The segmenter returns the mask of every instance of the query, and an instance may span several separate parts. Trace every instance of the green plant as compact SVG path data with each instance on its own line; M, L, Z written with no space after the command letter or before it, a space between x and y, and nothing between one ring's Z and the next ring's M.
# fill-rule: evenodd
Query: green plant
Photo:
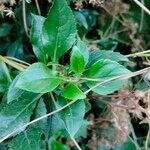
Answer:
M105 96L113 93L119 90L123 85L127 85L129 78L145 73L150 69L148 68L136 72L132 72L125 66L129 61L127 57L149 56L148 51L144 53L141 52L125 56L117 52L110 50L101 50L89 51L84 39L84 35L78 35L80 34L77 29L76 21L72 11L65 0L54 0L49 12L46 18L41 16L32 14L32 24L29 38L33 48L34 53L38 60L38 62L31 64L25 62L18 59L23 52L22 47L20 43L21 39L19 39L12 44L8 53L11 57L6 57L0 56L0 71L1 79L0 92L5 93L0 104L0 143L8 139L6 143L9 148L13 150L26 150L30 149L35 150L40 149L65 150L70 149L59 140L61 136L72 140L77 148L81 149L78 143L75 139L80 137L89 123L85 118L85 115L90 109L89 97L98 96L100 95ZM7 64L19 70L16 72L10 73ZM106 100L101 102L104 104L110 105L110 107L114 106ZM126 142L129 146L134 147L130 142ZM13 54L11 51L12 47L14 49ZM105 41L101 47L105 46ZM69 60L63 61L69 57ZM110 44L114 44L112 40ZM15 53L15 50L20 52ZM24 144L19 144L24 141ZM12 27L10 25L7 29Z

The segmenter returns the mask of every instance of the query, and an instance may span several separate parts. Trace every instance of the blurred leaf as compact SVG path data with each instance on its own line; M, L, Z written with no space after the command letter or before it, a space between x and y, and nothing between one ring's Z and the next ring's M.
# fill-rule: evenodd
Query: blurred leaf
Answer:
M8 35L10 32L13 26L12 24L4 23L0 25L0 37L4 37Z
M7 53L7 56L13 57L21 59L23 58L23 50L22 39L19 39L17 40L9 46Z
M86 29L88 29L88 25L85 17L82 13L78 11L74 11L74 14L78 24L81 26L82 26Z
M57 135L52 135L54 136L50 138L48 145L49 150L69 150L69 148L67 146L62 143L58 141L57 140ZM55 138L55 136L56 136L56 137Z
M7 90L9 83L7 76L4 69L3 63L0 61L0 93L3 93Z

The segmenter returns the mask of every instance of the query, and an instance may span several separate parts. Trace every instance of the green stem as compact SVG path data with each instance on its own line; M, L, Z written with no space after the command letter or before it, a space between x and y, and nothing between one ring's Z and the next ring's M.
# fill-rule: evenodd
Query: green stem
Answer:
M150 50L146 50L146 51L139 52L127 55L126 56L127 58L134 57L144 57L148 56L149 58L150 54L146 54L149 53L150 53Z

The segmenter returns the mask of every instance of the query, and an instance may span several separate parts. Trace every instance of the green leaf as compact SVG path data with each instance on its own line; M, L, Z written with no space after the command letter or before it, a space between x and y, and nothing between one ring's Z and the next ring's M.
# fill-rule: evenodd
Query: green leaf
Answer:
M79 40L78 40L76 45L80 51L84 58L85 62L85 64L87 64L89 60L89 51L87 46L83 41Z
M49 150L69 150L69 148L65 145L55 140L51 140L49 146Z
M23 50L22 39L19 39L17 40L9 46L7 53L7 56L9 56L21 59L22 57L23 59Z
M71 48L75 41L76 31L76 25L75 20L73 14L71 10L68 6L66 0L55 0L53 5L51 9L48 14L48 16L44 23L43 28L43 36L44 48L45 50L54 62L55 62L66 52Z
M12 24L10 24L4 23L0 25L0 37L4 37L8 35L12 28L13 27Z
M90 64L94 63L100 59L109 59L113 61L120 62L122 61L123 62L129 61L128 58L127 58L118 52L114 52L110 50L94 50L96 51L92 51L90 54L89 62L88 65L92 65Z
M33 20L32 22L32 26L30 34L30 40L32 44L33 48L33 50L35 54L40 61L45 63L46 61L46 54L43 48L42 35L42 30L43 24L45 20L45 18L41 16L36 15L32 15Z
M29 91L36 93L46 93L52 91L59 85L61 81L59 77L58 76L58 72L53 70L51 70L45 65L41 63L36 63L27 68L27 70L23 73L22 73L17 83L16 82L16 87L17 87L24 90Z
M45 99L41 98L35 110L35 114L34 119L35 119L47 114L46 106L44 102L44 100ZM37 122L32 125L33 126L37 128L37 127L42 130L40 131L43 131L43 133L46 132L45 129L46 131L47 119L46 117L45 119L43 119Z
M71 100L85 99L86 97L86 96L75 84L71 83L67 85L63 90L61 94L63 97Z
M6 89L7 90L9 83L7 76L5 71L3 62L0 61L0 93L5 93Z
M74 136L78 131L82 125L83 123L85 112L85 104L83 100L79 100L77 101L73 104L69 106L65 109L60 112L59 115L59 116L62 120L68 133L69 133L70 137L74 137ZM67 104L68 102L68 100L61 98L60 98L58 102L58 106L61 107Z
M23 90L16 87L15 88L16 83L20 77L21 75L21 74L17 76L16 79L15 78L11 84L10 84L7 94L7 103L9 103L13 101L18 101L22 99L22 98L26 98L25 99L29 97L31 98L36 96L38 94L33 93L29 93L31 94L29 95L28 96L29 92Z
M49 150L69 150L69 148L65 145L59 142L55 139L53 137L49 140L49 144L48 147L49 145Z
M82 74L84 70L85 66L85 62L84 57L80 51L77 46L74 46L72 51L70 61L71 65L71 69L78 75Z
M99 79L103 80L101 81L109 79L116 76L123 75L130 73L130 71L123 66L114 61L109 60L105 59L101 59L92 65L88 70L86 75L88 76L86 77ZM119 90L119 89L127 80L125 79L123 80L117 80L111 81L107 83L105 83L99 86L92 90L96 93L103 95L113 93L115 91ZM87 84L90 88L99 83L97 82L87 82Z
M30 121L30 116L31 116L36 105L37 100L42 96L41 94L37 94L25 91L26 94L22 94L24 95L24 98L21 93L20 96L18 92L14 92L17 93L17 99L12 101L12 102L8 104L0 110L0 138L4 137L5 136L15 130L22 126ZM19 77L18 75L13 82L14 82L16 83ZM21 91L17 91L23 93L24 92L23 90ZM24 130L23 128L22 131ZM13 84L15 83L11 83Z
M10 141L8 143L8 147L12 150L35 150L44 149L42 150L46 149L44 142L41 138L42 134L40 130L37 128L31 127L30 126L27 130L21 133L14 138Z
M78 24L81 26L82 26L86 29L88 29L88 25L85 17L80 11L74 11L74 14Z

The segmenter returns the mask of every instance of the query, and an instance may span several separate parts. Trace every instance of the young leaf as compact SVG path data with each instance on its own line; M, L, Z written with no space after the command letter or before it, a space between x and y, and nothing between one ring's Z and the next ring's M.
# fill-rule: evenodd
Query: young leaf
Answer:
M71 83L67 85L63 90L61 94L62 96L66 98L71 100L84 99L86 98L86 96L75 84Z
M48 12L48 16L44 23L43 28L43 36L44 48L45 50L55 63L67 50L69 50L70 49L75 41L76 29L76 25L75 20L73 14L71 10L68 6L66 0L54 0L54 3L49 13Z
M26 92L24 94L19 96L20 95L16 92L18 96L16 100L14 100L10 103L6 105L0 110L0 138L1 138L5 136L16 129L29 122L31 116L36 105L37 100L42 96L41 94L37 94L24 91ZM18 75L13 82L15 82L16 83L18 79ZM21 91L17 91L22 93L24 92L23 90ZM23 128L22 131L24 130Z
M42 30L43 24L45 20L45 18L41 16L33 15L32 16L33 19L32 26L30 34L30 40L32 44L33 48L33 50L35 54L41 62L45 63L46 61L46 54L43 48L42 35Z
M8 143L8 147L12 150L35 150L44 149L42 150L46 149L44 142L41 138L42 133L38 128L30 127L28 129L18 135L10 141Z
M125 62L129 61L128 58L127 58L118 52L114 52L110 50L94 50L96 51L92 51L90 54L89 62L88 65L90 65L94 63L100 59L109 59L113 61L119 62L123 61L121 62Z
M85 62L85 64L87 64L89 60L89 51L87 46L83 41L79 40L78 40L76 45L80 51L84 58Z
M83 70L84 72L85 65L85 61L84 57L80 51L77 46L74 46L71 54L71 60L70 61L71 65L71 69L78 75L82 74Z
M87 72L87 77L92 78L97 78L102 80L102 81L116 76L123 75L130 73L130 71L123 66L119 64L116 62L109 60L105 59L101 59L92 65ZM117 80L111 81L107 83L105 83L99 86L92 90L96 93L103 95L112 93L120 88L127 80L125 79L123 80ZM92 87L99 83L97 82L87 82L87 85L90 87Z
M60 112L59 115L59 116L62 120L68 133L69 133L70 137L74 137L75 135L78 131L82 125L84 120L85 110L85 104L83 100L79 100L77 101L73 104L69 106L65 109ZM68 100L64 99L59 99L58 106L61 107L67 104L68 102Z
M17 87L24 90L29 91L36 93L46 93L52 91L59 85L61 81L58 76L58 72L53 70L51 70L45 65L41 63L36 63L27 68L29 69L27 69L24 73L22 73L17 83L16 82L16 87Z

